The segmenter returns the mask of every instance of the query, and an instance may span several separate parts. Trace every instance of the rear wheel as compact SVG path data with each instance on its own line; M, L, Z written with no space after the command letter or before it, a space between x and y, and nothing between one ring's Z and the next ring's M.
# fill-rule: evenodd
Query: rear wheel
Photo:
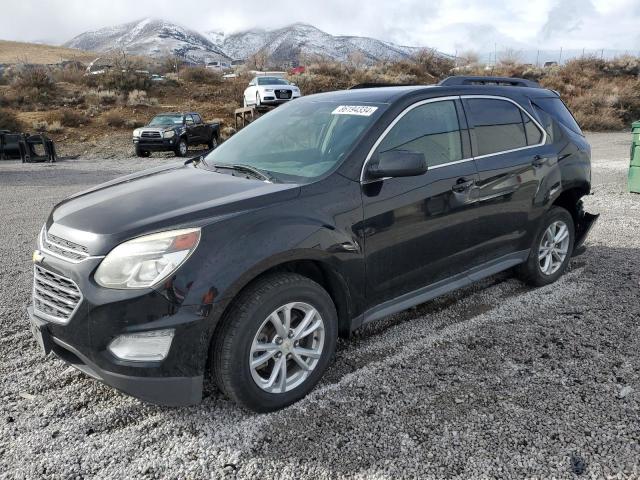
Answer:
M282 408L304 397L317 383L326 369L335 351L337 334L337 314L331 298L321 286L306 277L291 273L267 275L248 287L234 302L214 340L213 346L212 366L218 386L226 395L244 407L257 412L267 412Z
M217 148L218 144L218 140L216 135L214 134L212 134L211 138L207 144L209 149L213 149Z
M553 207L545 216L540 230L537 235L532 246L527 262L521 265L518 269L519 276L527 283L536 286L543 286L555 282L567 269L573 250L575 238L575 228L572 216L566 209L559 207Z
M187 155L188 151L188 146L187 141L185 138L181 138L178 143L175 150L175 155L179 157L183 157Z

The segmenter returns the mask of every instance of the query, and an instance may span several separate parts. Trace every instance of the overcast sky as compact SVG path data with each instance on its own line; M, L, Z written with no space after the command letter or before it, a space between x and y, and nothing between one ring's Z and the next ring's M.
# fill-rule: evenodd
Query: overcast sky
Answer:
M63 42L83 32L150 16L167 19L199 31L218 30L228 33L254 27L273 28L300 21L312 24L332 34L359 35L370 36L407 45L432 47L450 53L471 49L480 52L506 48L523 49L583 49L619 49L637 53L640 48L640 0L547 0L525 1L503 0L334 0L242 0L236 1L176 0L0 0L1 21L0 38L9 40Z

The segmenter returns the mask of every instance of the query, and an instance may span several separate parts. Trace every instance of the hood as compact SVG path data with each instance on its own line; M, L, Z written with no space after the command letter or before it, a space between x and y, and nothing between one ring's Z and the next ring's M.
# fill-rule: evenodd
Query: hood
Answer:
M141 127L140 130L147 132L157 132L161 133L168 130L171 130L177 127L177 128L181 128L183 126L179 125L171 124L167 124L165 125L153 126L149 126Z
M218 173L188 164L180 163L134 174L103 184L70 197L55 207L47 223L50 233L86 246L92 255L100 255L124 240L150 232L173 228L208 224L223 216L236 214L245 210L254 209L297 197L300 189L296 184L274 184Z

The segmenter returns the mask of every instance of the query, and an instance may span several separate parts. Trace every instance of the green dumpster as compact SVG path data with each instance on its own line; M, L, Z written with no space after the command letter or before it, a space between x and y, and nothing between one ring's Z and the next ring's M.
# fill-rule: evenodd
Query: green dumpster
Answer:
M632 133L631 156L630 168L629 170L628 179L629 191L635 193L640 193L640 121L632 122Z

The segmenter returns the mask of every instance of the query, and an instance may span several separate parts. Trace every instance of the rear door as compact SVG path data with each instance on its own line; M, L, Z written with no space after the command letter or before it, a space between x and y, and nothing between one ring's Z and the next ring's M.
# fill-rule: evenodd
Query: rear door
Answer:
M208 139L208 134L207 129L200 116L194 113L192 116L194 120L195 128L198 138L201 143L205 143Z
M367 279L367 301L370 308L466 270L473 262L474 186L477 175L475 165L471 157L469 136L458 96L417 102L399 115L379 140L369 161L375 161L376 154L395 149L407 150L424 153L429 169L424 175L409 177L388 178L368 181L364 172L362 189L364 212L365 256Z
M552 147L546 144L546 134L537 122L515 101L504 97L486 96L463 96L463 103L469 122L475 161L478 172L478 196L475 235L477 243L478 258L483 262L524 251L530 247L531 237L536 228L539 212L535 206L543 180L557 163L557 158Z

